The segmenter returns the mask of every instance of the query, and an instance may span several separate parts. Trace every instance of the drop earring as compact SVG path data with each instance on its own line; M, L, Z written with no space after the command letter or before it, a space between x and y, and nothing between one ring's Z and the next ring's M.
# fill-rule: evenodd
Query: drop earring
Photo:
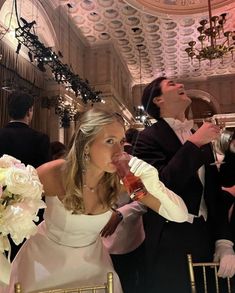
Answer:
M84 150L84 159L86 163L88 163L90 159L89 152L89 148L87 145Z
M84 155L84 159L86 163L90 161L90 157L88 152L87 154L85 151Z
M83 177L84 181L83 184L83 188L86 188L93 193L94 193L97 188L97 186L93 187L91 187L86 184L86 167L85 165L85 167L82 171L83 173ZM84 158L85 164L86 166L87 164L88 162L89 164L90 158L89 153L87 152L84 153Z

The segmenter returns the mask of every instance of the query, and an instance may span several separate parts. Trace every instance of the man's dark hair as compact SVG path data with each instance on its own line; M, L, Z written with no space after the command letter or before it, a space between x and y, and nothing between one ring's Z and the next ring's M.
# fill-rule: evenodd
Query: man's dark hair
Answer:
M130 128L125 132L126 142L127 142L131 144L135 143L138 135L139 133L140 132L136 129L134 128Z
M27 113L28 110L33 106L34 102L34 98L30 95L26 93L22 92L14 92L10 94L8 98L8 112L10 117L14 119L23 119Z
M63 157L66 153L66 146L62 143L59 141L54 141L50 143L51 153L53 159L58 159Z
M165 77L160 77L154 80L144 89L142 97L142 105L143 105L146 112L151 116L156 119L160 118L160 111L159 107L155 104L153 103L153 99L162 95L161 82L166 79L168 79Z

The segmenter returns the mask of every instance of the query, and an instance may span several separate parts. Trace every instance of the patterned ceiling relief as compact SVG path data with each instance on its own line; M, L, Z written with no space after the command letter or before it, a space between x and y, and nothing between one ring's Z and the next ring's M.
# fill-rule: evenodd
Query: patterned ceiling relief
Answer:
M126 0L126 2L130 4L132 6L140 10L150 14L156 14L163 13L172 15L179 14L186 15L199 13L208 11L208 0ZM211 0L211 6L212 4L214 9L215 9L223 7L228 4L232 4L233 0Z
M230 55L224 58L222 63L221 59L213 60L212 64L208 61L202 61L200 66L197 60L192 62L189 59L185 50L188 46L188 42L196 40L199 35L197 29L200 20L208 18L208 12L198 13L206 10L206 0L128 0L131 5L121 0L76 0L70 1L60 0L60 5L62 5L91 47L100 45L111 42L116 48L124 62L127 66L133 78L133 83L136 84L140 83L140 64L141 66L141 82L146 83L150 82L153 78L163 75L176 79L202 79L212 75L235 74L235 61L232 61ZM228 13L225 25L225 30L235 31L235 1L217 0L212 0L212 11L219 15L224 12ZM155 5L154 16L142 11L148 9L149 5ZM72 7L68 10L67 6L68 2Z

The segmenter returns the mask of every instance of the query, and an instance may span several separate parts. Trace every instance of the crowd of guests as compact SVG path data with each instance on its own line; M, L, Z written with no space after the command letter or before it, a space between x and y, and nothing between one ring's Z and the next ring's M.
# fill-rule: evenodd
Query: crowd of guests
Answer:
M182 85L162 77L154 80L145 88L142 98L142 103L147 113L157 122L141 131L131 128L126 131L123 119L118 114L92 109L87 111L79 117L77 129L68 148L59 141L50 143L48 136L34 130L29 126L33 115L33 98L25 93L14 93L10 95L8 105L10 121L4 128L0 129L0 156L4 154L11 155L36 168L44 189L47 207L44 214L44 220L39 226L37 234L26 241L17 254L19 248L12 245L13 249L11 256L13 260L10 285L0 288L0 292L13 292L13 287L16 282L21 282L25 292L31 292L42 289L74 287L105 282L107 272L112 271L114 275L114 292L121 293L157 292L162 293L178 292L189 293L190 289L187 254L192 254L194 261L218 261L220 265L218 275L223 278L235 275L235 256L233 247L235 239L235 210L234 206L235 190L235 155L230 149L226 152L224 162L219 169L213 164L214 158L210 143L220 135L219 127L208 122L204 123L198 130L193 130L193 121L186 119L185 113L191 102ZM140 178L146 190L143 196L137 200L128 194L117 175L115 166L112 162L113 155L124 151L131 155L129 164L130 170L134 175ZM203 283L198 283L198 293L202 289ZM209 292L213 293L214 288L209 288Z

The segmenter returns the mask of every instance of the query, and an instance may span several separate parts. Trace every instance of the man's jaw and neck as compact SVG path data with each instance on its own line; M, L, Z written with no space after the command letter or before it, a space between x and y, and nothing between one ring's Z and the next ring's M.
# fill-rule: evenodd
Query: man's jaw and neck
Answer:
M191 99L187 96L183 87L180 87L175 94L174 98L167 99L165 95L170 94L168 93L164 94L164 93L159 97L155 97L153 101L154 104L160 108L160 117L163 118L171 118L179 120L183 122L186 118L185 116L185 112L188 107L191 103ZM179 96L177 98L176 94L177 95Z
M168 104L166 105L163 104L161 108L160 109L161 117L164 118L173 118L179 120L183 122L186 118L185 116L185 112L188 107L190 104L190 102L184 101L184 102Z
M10 121L10 123L13 122L18 122L23 123L27 125L29 125L31 123L33 115L33 107L31 107L27 112L25 116L21 119L13 119L13 117Z

